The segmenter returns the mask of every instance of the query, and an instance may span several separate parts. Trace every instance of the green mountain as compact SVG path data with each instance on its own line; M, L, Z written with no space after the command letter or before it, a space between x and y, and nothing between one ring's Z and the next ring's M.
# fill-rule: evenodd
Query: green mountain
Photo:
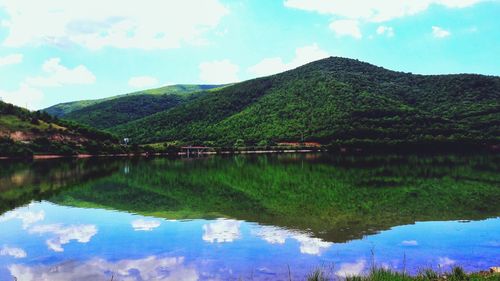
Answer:
M78 101L58 104L45 109L43 110L53 116L62 117L79 110L106 102L108 106L120 106L121 102L114 104L110 101L118 100L122 98L130 99L133 95L136 98L131 100L140 103L142 98L144 98L147 104L150 100L150 96L173 95L177 95L182 96L196 92L209 90L214 88L221 87L221 85L172 85L159 88L135 92L123 95L120 95L102 99ZM97 111L96 116L102 114L99 112L108 108L106 105L102 107L91 108L79 113L75 113L67 117L67 119L73 119L81 121L88 117L88 112ZM94 124L91 121L82 123ZM104 127L96 123L97 127ZM133 118L138 118L134 114ZM162 108L167 110L168 108ZM142 117L147 115L143 115Z
M100 129L106 129L151 115L155 113L170 109L183 103L189 100L190 96L170 95L149 95L138 95L126 96L110 100L103 101L65 114L62 118L91 126Z
M98 153L107 152L120 152L120 147L117 138L110 134L96 129L80 125L73 122L61 120L44 112L31 112L25 109L6 103L0 101L0 157L10 156L17 157L24 157L32 155L33 153L52 154Z
M238 83L199 95L186 102L178 104L164 111L114 127L109 127L109 131L123 137L129 137L140 143L151 143L163 141L182 141L192 143L214 143L220 145L232 145L238 140L250 145L283 141L315 141L325 144L367 144L450 143L474 143L497 144L500 139L500 77L467 74L453 75L417 75L392 71L356 60L331 57L279 74Z

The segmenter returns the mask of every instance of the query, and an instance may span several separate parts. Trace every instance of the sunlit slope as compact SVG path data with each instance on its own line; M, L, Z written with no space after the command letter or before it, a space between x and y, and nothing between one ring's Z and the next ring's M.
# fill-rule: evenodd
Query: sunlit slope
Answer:
M61 117L65 116L70 113L98 104L132 96L143 96L175 95L184 95L196 92L209 90L220 87L220 85L172 85L158 88L135 92L123 95L120 95L102 99L77 101L58 104L43 110L54 116ZM93 110L102 110L107 107L97 107L93 109L92 108L82 112L84 114L92 111ZM69 119L76 119L80 118L78 113L74 113ZM107 104L109 106L119 106L119 104L113 104L112 102ZM135 100L140 102L140 98Z
M0 156L12 156L16 157L29 156L33 153L52 154L94 153L97 147L102 148L109 148L118 146L118 139L111 134L72 122L61 120L40 111L34 112L6 103L0 101Z

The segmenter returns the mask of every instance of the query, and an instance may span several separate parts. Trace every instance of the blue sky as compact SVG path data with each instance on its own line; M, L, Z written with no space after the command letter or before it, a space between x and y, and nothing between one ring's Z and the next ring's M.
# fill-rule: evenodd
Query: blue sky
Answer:
M0 0L0 96L3 100L34 109L38 109L62 102L106 97L144 89L179 83L229 83L280 72L330 55L354 58L395 70L425 74L458 73L473 73L500 75L500 1L476 0L265 0L188 0L176 1L148 0L140 1Z

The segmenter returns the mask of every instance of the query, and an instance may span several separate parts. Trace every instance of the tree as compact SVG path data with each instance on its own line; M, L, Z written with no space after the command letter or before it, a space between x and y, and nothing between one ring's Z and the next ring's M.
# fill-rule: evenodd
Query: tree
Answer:
M237 139L235 143L234 142L234 147L236 148L240 148L245 147L245 141L242 139Z

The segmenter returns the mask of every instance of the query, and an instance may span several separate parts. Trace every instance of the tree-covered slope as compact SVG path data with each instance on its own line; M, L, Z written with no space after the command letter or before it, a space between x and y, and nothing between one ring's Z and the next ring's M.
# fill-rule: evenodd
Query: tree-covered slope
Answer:
M104 152L111 152L120 148L116 137L108 133L84 126L68 121L60 120L44 112L31 112L25 109L9 104L0 101L0 157L9 156L20 157L29 156L33 153L52 154L97 153Z
M444 141L498 142L500 138L500 77L476 75L441 75L427 76L396 72L355 60L340 58L328 58L279 74L235 84L204 95L175 107L126 124L110 128L111 132L132 138L141 143L178 140L195 143L211 141L221 145L231 145L238 139L242 139L248 144L255 144L264 141L298 141L303 140L318 141L324 144L361 142L378 143L406 143Z
M190 97L186 97L178 95L148 95L133 95L105 101L70 112L62 117L63 118L94 127L100 129L104 129L109 128L148 116L155 113L170 109L186 101L190 100Z
M131 96L142 96L151 95L155 96L164 95L184 95L196 92L209 90L220 87L223 85L172 85L158 88L135 92L123 95L120 95L102 99L77 101L65 103L58 104L45 109L43 110L53 116L62 117L72 112L80 110L91 106L100 104L101 103L123 98L127 98ZM70 119L78 116L76 113ZM98 107L94 110L98 110L101 108ZM83 112L89 112L91 109L88 110Z

